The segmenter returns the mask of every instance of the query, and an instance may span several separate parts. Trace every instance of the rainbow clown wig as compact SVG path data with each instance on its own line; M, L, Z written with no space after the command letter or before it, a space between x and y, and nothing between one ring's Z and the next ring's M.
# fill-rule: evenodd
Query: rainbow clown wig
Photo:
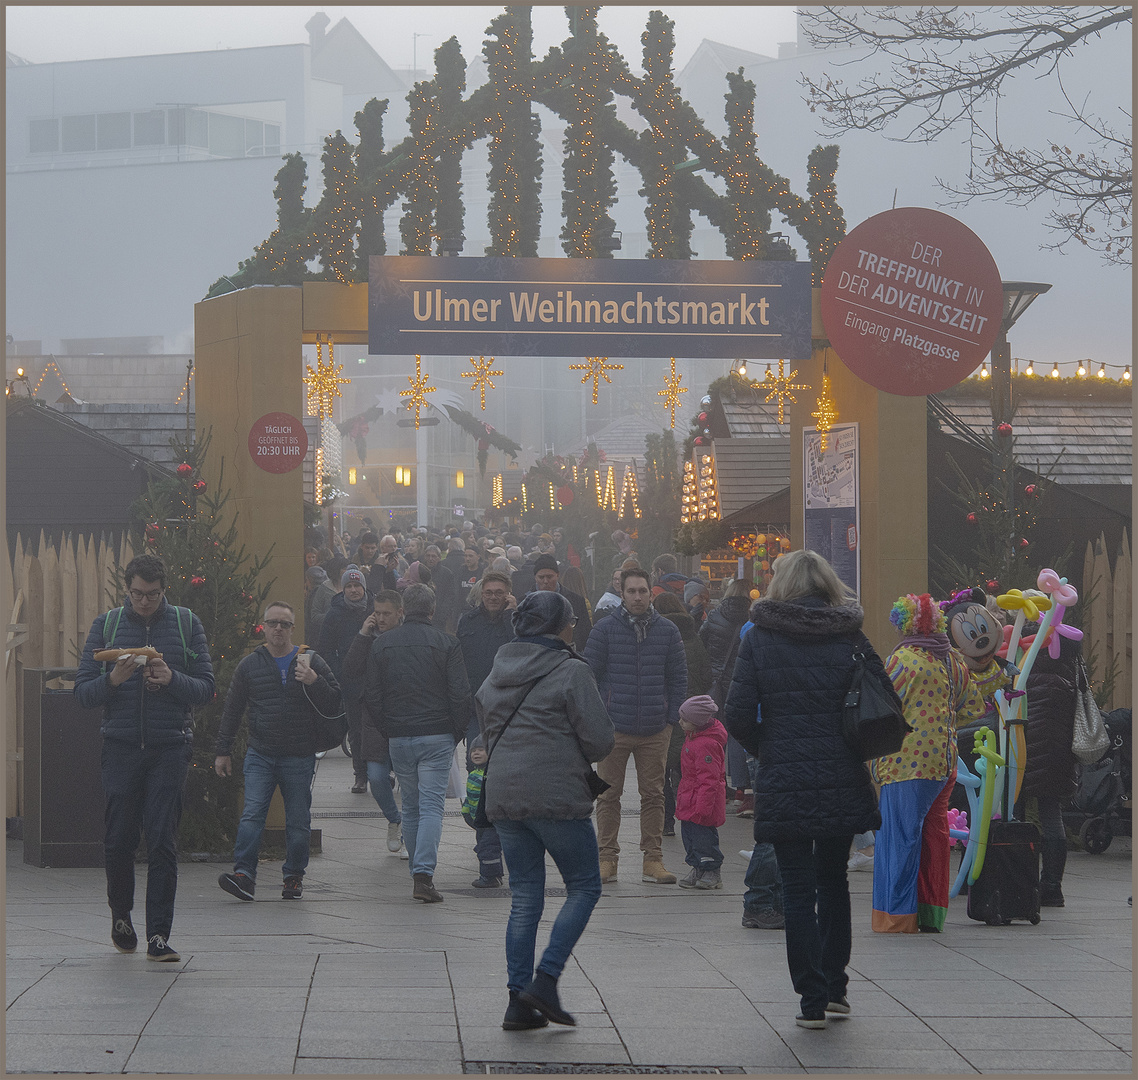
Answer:
M945 614L929 593L919 595L907 594L899 598L894 604L890 613L890 621L898 629L902 636L927 635L946 632L947 622Z

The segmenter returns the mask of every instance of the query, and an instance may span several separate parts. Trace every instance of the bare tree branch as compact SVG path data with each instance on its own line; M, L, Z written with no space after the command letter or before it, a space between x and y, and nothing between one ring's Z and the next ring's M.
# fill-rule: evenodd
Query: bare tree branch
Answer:
M1023 206L1047 195L1056 205L1045 223L1060 236L1051 247L1061 248L1071 240L1098 251L1107 262L1129 265L1132 186L1130 115L1120 108L1124 132L1072 101L1062 83L1060 63L1077 49L1089 47L1106 32L1132 23L1131 7L1047 6L1014 8L901 7L804 9L803 32L815 47L858 49L855 57L834 63L835 69L861 65L878 56L888 58L887 70L849 84L829 73L816 80L803 76L811 110L820 114L822 126L832 132L882 131L896 123L909 125L897 141L930 143L958 125L967 125L974 166L966 183L938 180L958 205L973 198L1000 199ZM999 134L999 102L1009 77L1030 73L1037 79L1056 79L1071 111L1052 114L1079 133L1084 145L1071 149L1067 139L1032 148L1006 146Z

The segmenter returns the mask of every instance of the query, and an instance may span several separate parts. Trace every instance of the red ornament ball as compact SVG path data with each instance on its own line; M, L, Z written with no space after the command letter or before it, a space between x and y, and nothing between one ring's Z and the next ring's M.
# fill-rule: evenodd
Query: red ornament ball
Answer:
M1000 587L1000 581L993 579L986 582L987 590L991 593L997 593Z
M701 446L705 445L706 440L703 435L697 436L694 440L694 445Z
M184 462L177 466L176 471L177 475L184 476L191 474L194 471L191 465Z
M706 425L708 420L708 415L706 411L698 413L697 420L700 425Z
M1004 436L1012 435L1013 429L1011 424L1004 422L997 426L997 433Z
M1034 484L1029 484L1024 489L1026 494L1031 497L1035 497L1037 493L1037 486Z
M559 503L563 506L570 506L574 500L575 496L573 488L568 485L564 485L556 490L556 497Z
M149 522L146 526L146 530L148 534L155 535L158 533L160 527L158 522Z
M974 512L970 512L966 517L966 521L970 524L975 524L977 520L977 516Z
M253 629L253 635L262 635L264 631L264 627L263 624L257 624Z
M1025 538L1021 538L1019 542L1019 546L1021 549L1025 548L1029 546L1029 541Z
M190 585L194 587L200 587L204 585L206 580L205 577L196 575L191 577Z
M192 485L195 492L201 492L205 490L207 486L206 482L200 479Z

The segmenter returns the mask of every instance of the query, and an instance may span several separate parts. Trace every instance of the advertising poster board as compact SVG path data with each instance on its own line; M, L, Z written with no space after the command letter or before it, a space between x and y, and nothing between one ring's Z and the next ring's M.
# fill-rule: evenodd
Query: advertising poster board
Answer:
M822 434L812 428L803 429L804 546L827 559L845 584L860 596L859 441L858 423L833 425L830 431L826 451L821 450Z

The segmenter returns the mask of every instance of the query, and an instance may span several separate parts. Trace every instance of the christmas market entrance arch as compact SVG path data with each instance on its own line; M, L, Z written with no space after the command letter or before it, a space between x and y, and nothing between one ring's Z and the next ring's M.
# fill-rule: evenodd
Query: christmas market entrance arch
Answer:
M269 473L256 465L249 451L249 433L256 420L270 413L304 416L302 345L329 339L346 344L365 344L368 339L367 287L314 281L295 286L243 288L195 305L196 426L200 432L212 428L211 457L204 470L213 481L224 460L225 478L238 518L239 541L258 557L273 549L266 575L277 579L271 594L294 605L299 625L295 640L303 640L303 469ZM826 345L820 321L818 289L813 291L812 356L796 363L802 383L821 388L824 364L842 421L858 423L860 489L858 546L861 560L861 600L866 613L865 630L878 649L892 647L894 635L887 614L897 595L927 590L927 479L925 398L885 394L854 376ZM791 546L804 544L804 430L813 428L812 401L803 396L788 408L791 437Z

